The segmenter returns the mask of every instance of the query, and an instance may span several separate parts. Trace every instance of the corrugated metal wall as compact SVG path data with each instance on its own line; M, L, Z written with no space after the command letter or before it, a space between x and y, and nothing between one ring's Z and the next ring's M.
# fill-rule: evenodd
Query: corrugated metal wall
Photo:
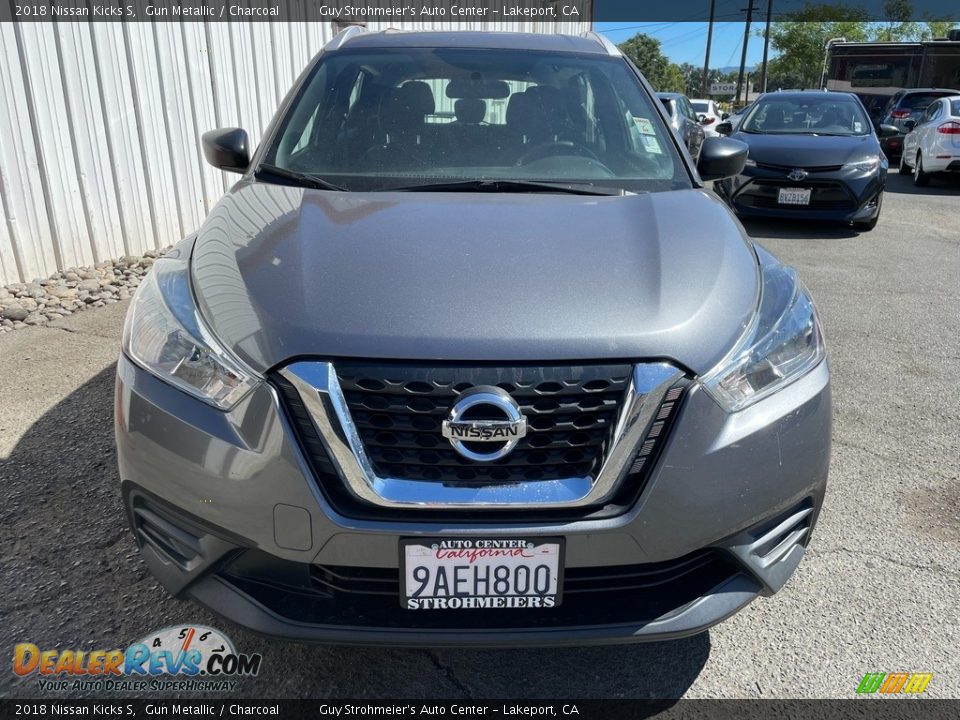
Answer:
M170 245L197 228L213 204L236 179L204 163L198 139L208 129L225 126L244 127L256 143L281 100L307 62L335 32L330 22L222 22L102 23L60 22L56 23L0 23L0 210L0 285L45 277L56 271ZM516 30L531 32L580 32L590 27L585 23L434 23L437 28Z

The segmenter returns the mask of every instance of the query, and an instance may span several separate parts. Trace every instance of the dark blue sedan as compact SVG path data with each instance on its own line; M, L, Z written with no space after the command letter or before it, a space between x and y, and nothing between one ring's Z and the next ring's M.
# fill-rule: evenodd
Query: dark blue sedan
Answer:
M888 164L873 126L859 100L853 94L836 92L784 92L766 94L758 100L735 130L727 123L721 123L717 131L749 144L750 149L747 164L742 173L717 183L716 190L740 216L804 218L841 221L863 230L873 229L880 214Z

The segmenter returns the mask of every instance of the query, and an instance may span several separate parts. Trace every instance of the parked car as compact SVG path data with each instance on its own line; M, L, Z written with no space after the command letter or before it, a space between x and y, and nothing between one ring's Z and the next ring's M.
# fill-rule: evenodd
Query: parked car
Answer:
M795 271L755 244L704 183L741 172L748 147L728 138L707 138L695 166L678 140L649 85L613 45L599 36L349 30L332 40L297 80L255 151L243 129L226 128L203 135L203 152L214 167L242 175L198 230L155 264L130 305L117 370L115 424L123 502L146 565L168 590L267 635L334 643L405 645L538 645L637 641L692 635L782 587L802 560L823 501L831 444L830 376L817 310ZM455 106L455 120L433 121L441 97Z
M864 108L854 94L840 92L770 92L760 97L735 130L729 123L720 123L718 131L748 144L750 148L747 164L738 176L725 179L715 185L717 191L740 216L805 218L843 221L863 230L874 228L880 216L888 163Z
M695 99L691 99L690 102L703 128L706 137L712 137L719 136L715 128L723 120L723 115L718 108L715 101L711 100Z
M898 160L902 153L905 135L909 132L908 122L917 124L926 109L937 99L960 94L958 90L938 88L919 88L902 90L894 94L880 112L874 116L877 129L884 125L895 127L898 131L896 135L880 136L881 147L891 162Z
M704 130L689 100L685 95L677 93L657 93L669 116L671 125L686 146L692 158L697 161L705 136Z
M918 121L907 120L904 125L909 131L904 140L903 152L899 162L899 173L903 175L912 173L915 185L924 186L928 184L930 176L936 173L960 173L960 93L952 96L942 97L936 100L928 106Z

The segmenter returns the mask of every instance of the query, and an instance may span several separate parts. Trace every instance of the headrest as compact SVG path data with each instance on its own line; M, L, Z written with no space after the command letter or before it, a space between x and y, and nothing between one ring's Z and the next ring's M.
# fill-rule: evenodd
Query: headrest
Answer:
M509 128L524 135L533 135L541 128L544 122L542 107L530 93L526 92L516 93L510 96L507 107L506 116L506 121Z
M400 87L398 91L398 98L401 103L412 111L421 115L432 114L435 110L435 101L431 88L426 82L420 81L409 81Z
M505 122L509 125L515 125L518 121L520 115L528 111L529 106L532 101L525 91L510 94L507 105L505 117Z
M779 107L774 107L767 110L763 124L764 128L779 128L785 125L785 114L783 109Z
M486 102L481 99L462 98L455 101L454 110L458 122L474 124L479 123L483 120L486 114Z

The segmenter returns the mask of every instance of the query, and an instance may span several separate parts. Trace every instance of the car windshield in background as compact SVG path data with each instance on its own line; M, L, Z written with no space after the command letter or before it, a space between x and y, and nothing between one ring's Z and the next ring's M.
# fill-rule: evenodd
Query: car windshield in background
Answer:
M956 99L950 99L950 112L952 116L960 116L960 98Z
M529 191L549 192L551 182L568 190L581 186L587 191L646 192L691 187L691 180L664 125L636 77L621 59L586 55L500 50L414 48L341 51L321 61L285 115L264 162L288 173L266 172L262 177L291 183L294 173L313 177L347 190L425 189L431 185L448 190L451 183L475 183L478 190L519 191L521 182L530 182Z
M948 94L947 93L921 94L907 94L898 104L900 109L907 109L920 112L924 111L931 103Z
M868 135L871 131L870 123L857 101L847 96L832 98L785 98L775 97L759 99L741 127L741 131L749 133L776 134L855 135Z
M705 113L709 112L709 103L701 102L691 101L691 103L697 113Z

